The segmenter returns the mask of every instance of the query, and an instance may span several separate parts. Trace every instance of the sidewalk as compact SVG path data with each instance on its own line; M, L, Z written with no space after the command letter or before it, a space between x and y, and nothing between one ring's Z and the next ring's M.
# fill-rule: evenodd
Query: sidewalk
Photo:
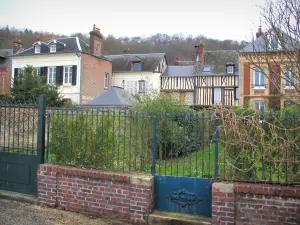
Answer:
M105 218L92 218L86 215L59 210L49 208L45 208L35 205L28 204L10 200L0 199L0 225L82 225L80 224L89 225L129 225L128 223L122 222L116 220Z

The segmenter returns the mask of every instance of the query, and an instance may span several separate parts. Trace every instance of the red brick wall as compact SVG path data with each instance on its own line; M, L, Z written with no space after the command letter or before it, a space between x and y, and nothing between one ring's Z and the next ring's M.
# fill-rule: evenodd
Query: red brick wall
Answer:
M250 79L250 64L244 64L244 93L242 93L246 95L250 94L250 88L251 84Z
M82 59L81 84L81 103L85 103L88 102L100 94L104 91L104 76L105 72L108 72L110 77L109 78L110 85L109 86L110 88L112 81L112 63L95 57L88 54L82 54L81 59Z
M135 174L136 173L127 173L80 169L69 167L46 164L39 166L38 173L38 200L39 204L51 207L72 211L86 213L95 216L103 215L128 221L135 224L147 224L148 216L153 209L154 205L154 180L152 176Z
M8 68L0 68L0 92L1 94L5 94L9 91L11 82L11 66L6 67Z
M261 224L300 224L300 187L295 187L291 186L289 187L276 185L260 184L234 183L213 183L212 216L212 220L213 224L237 224L235 225L242 224L248 225Z

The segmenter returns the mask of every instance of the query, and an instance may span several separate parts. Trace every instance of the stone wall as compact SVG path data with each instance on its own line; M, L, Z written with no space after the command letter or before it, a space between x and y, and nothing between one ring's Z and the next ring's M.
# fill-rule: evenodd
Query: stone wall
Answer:
M147 224L149 214L152 212L154 205L154 177L147 175L142 175L134 173L127 173L93 170L79 169L71 167L59 166L49 164L39 165L38 172L38 204L50 207L55 207L60 209L84 213L95 216L103 215L127 221L134 224Z

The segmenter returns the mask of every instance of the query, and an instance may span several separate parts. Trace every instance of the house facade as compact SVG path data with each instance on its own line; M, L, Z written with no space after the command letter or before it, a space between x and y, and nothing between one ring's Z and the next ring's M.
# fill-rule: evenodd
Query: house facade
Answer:
M52 39L45 42L37 41L33 43L32 47L19 52L11 57L12 61L12 86L14 77L18 76L18 71L27 65L31 65L37 69L40 75L46 77L45 82L58 85L61 94L63 98L78 104L85 103L91 100L98 95L111 86L112 78L112 65L110 61L102 55L102 36L98 28L94 26L93 31L90 32L90 45L89 45L77 37L73 37Z
M8 91L10 86L11 74L11 61L10 57L13 53L13 49L0 49L0 93L2 94L6 94Z
M104 56L109 59L112 63L113 81L113 85L124 88L128 92L132 95L139 94L148 94L152 92L160 92L160 77L167 67L167 62L165 53L150 53L148 54L132 54L110 55Z
M183 104L188 105L213 105L236 106L239 104L238 98L239 78L239 70L238 55L237 51L206 51L203 43L201 40L200 45L196 46L197 56L194 65L186 66L179 65L177 66L169 67L161 77L161 92L164 92L168 96L179 101Z
M295 91L295 87L298 67L297 69L292 64L295 52L291 48L293 45L290 38L286 38L285 41L281 41L277 39L277 35L274 34L274 30L270 30L264 33L262 31L260 26L259 28L255 40L244 48L240 57L241 72L240 77L241 105L248 106L258 110L265 110L266 108L275 109L279 109L289 105L290 100L299 99L299 94ZM281 42L284 42L283 46Z

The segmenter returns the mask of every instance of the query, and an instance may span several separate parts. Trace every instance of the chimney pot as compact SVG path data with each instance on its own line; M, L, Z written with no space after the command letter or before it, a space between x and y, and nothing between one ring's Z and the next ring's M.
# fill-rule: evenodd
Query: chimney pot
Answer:
M22 44L21 39L16 37L14 41L13 42L13 54L15 54L22 48Z
M258 32L256 34L256 38L258 38L263 34L261 26L261 24L258 28Z

